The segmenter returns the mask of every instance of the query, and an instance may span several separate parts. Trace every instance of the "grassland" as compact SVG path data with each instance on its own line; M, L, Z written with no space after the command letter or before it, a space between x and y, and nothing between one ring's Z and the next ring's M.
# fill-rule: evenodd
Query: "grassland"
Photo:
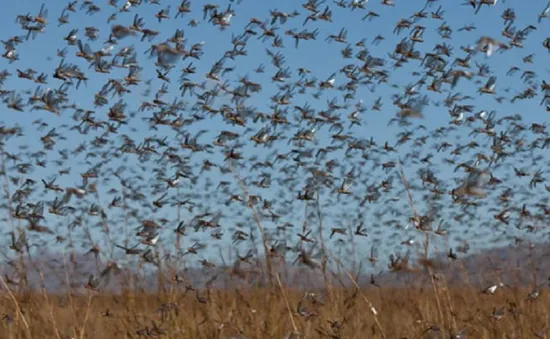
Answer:
M176 281L172 281L154 293L127 290L117 294L98 291L48 293L44 290L35 292L18 291L18 287L3 283L0 307L3 317L0 323L1 338L129 338L152 337L179 338L456 338L532 338L546 338L545 330L550 313L550 296L541 288L538 298L528 297L533 289L505 287L498 289L493 295L482 292L478 286L449 287L444 276L435 276L430 279L415 279L408 288L365 286L360 289L335 279L329 279L328 285L315 291L287 287L281 279L273 279L273 285L264 287L243 285L239 287L193 290ZM429 277L428 272L419 272L418 276Z

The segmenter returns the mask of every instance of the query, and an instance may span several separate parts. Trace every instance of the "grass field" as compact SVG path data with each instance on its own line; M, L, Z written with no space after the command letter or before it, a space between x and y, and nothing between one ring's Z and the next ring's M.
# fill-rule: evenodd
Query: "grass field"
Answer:
M478 287L447 287L444 277L437 277L418 287L402 288L378 287L374 286L362 288L344 287L334 280L327 287L312 291L289 288L276 276L271 287L241 287L229 289L194 290L186 288L184 283L172 281L165 290L152 293L126 291L117 295L95 290L78 293L17 292L17 288L3 283L0 307L3 315L0 328L1 338L127 338L150 337L183 338L481 338L546 338L546 327L550 313L550 296L542 290L538 297L528 297L532 290L508 287L498 288L494 294L483 293Z

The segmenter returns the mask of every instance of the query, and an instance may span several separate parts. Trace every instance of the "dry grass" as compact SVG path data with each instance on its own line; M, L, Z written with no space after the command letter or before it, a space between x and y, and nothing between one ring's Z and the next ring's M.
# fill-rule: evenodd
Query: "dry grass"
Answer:
M24 293L14 293L15 303L4 287L0 307L4 315L0 328L1 338L136 338L142 336L176 338L239 338L238 334L250 338L449 338L453 334L465 328L468 338L537 338L536 333L545 338L543 331L550 314L550 294L543 293L536 300L527 300L528 290L507 288L500 290L494 295L483 294L474 287L445 289L442 281L436 281L434 287L402 289L378 288L355 289L339 287L332 290L330 303L324 290L314 291L315 297L304 298L305 292L285 287L284 282L271 288L190 291L174 283L170 291L154 294L138 293L106 294L91 292L87 295ZM375 324L375 317L367 305L365 297L372 303L378 315L379 327ZM493 316L494 310L505 313L500 320Z

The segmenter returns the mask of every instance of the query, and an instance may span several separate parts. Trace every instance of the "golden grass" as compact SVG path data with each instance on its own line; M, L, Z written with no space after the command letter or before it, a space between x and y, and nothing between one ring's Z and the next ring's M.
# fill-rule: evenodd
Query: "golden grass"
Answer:
M146 337L185 338L402 338L450 338L453 333L465 328L468 338L538 338L545 338L544 328L550 314L550 295L543 292L536 300L528 300L529 290L505 288L492 295L483 294L475 287L445 289L441 282L435 282L434 287L402 289L394 288L369 288L360 290L340 287L332 289L329 298L324 290L312 291L316 296L304 298L305 292L289 288L282 283L270 288L189 291L174 285L170 292L160 292L156 294L137 293L105 294L93 291L85 295L15 293L13 300L3 287L0 305L3 315L0 325L1 338L131 338ZM375 306L380 327L375 324L375 319L363 296ZM505 313L500 320L492 316L495 311Z

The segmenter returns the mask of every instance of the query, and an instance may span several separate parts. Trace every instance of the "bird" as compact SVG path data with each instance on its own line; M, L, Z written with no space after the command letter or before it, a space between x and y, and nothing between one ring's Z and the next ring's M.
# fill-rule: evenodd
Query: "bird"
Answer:
M545 239L548 218L547 149L550 144L545 112L550 110L550 82L546 68L550 39L544 32L550 4L539 3L529 19L523 7L494 0L470 0L463 3L428 0L419 4L386 0L302 0L283 4L234 1L200 4L187 0L170 3L157 0L97 1L86 0L6 7L13 20L8 20L1 41L0 101L6 112L0 122L0 176L3 181L7 261L40 256L39 250L66 250L92 255L96 270L85 265L78 284L92 294L108 287L108 276L138 267L153 270L172 269L173 283L195 292L198 307L210 307L216 298L208 288L226 273L228 283L276 281L278 265L291 264L324 277L345 271L335 260L342 256L354 264L367 262L372 285L379 287L382 275L413 274L467 261L472 251L509 243L513 248ZM289 317L296 330L302 330L301 317L316 322L311 328L328 337L346 337L347 317L327 320L318 300L306 297L295 310L290 297ZM173 333L165 321L141 328L143 335ZM21 269L5 265L12 282L25 282ZM200 284L187 277L188 264L206 277ZM492 303L494 321L503 318L510 311ZM163 304L158 313L176 312L183 303ZM205 322L219 321L217 335L231 327L227 320L208 318ZM503 281L484 290L489 296L508 284ZM385 309L368 305L377 322ZM465 332L453 325L452 337L463 337ZM439 282L428 273L432 287L441 293ZM120 260L138 264L133 267L119 266ZM236 256L226 262L226 249ZM428 333L444 326L431 324ZM47 18L55 12L57 24Z

